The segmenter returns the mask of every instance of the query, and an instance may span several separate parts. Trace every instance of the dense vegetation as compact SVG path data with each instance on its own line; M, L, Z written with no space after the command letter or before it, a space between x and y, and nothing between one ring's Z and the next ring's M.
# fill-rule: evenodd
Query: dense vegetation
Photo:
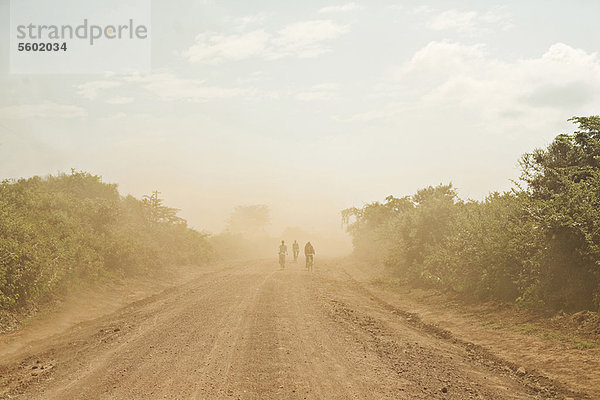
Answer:
M213 252L206 235L189 228L184 220L176 215L177 210L164 206L156 191L140 200L131 196L121 197L116 185L103 183L101 177L73 170L71 174L6 181L0 183L0 309L15 308L30 300L74 282L90 282L109 277L117 277L163 266L206 262Z
M451 184L421 189L415 195L399 198L389 196L382 202L371 203L363 207L343 210L342 217L352 235L356 254L374 260L380 260L406 281L451 289L478 298L494 298L516 302L530 306L574 311L583 309L600 310L600 116L572 118L578 127L574 134L558 135L549 146L524 155L520 161L522 174L514 189L506 193L492 193L484 201L462 201Z
M216 253L222 258L233 259L244 259L253 258L272 257L279 239L270 236L266 230L271 221L270 210L267 205L259 204L251 205L236 206L227 221L227 225L225 230L219 234L212 236L211 241Z

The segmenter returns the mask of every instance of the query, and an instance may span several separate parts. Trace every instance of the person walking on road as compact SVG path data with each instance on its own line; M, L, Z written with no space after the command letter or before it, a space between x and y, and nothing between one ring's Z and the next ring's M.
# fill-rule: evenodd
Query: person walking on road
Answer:
M294 240L293 247L293 252L294 262L297 262L298 257L299 253L299 245L296 240Z
M310 271L312 271L313 268L315 251L314 248L310 242L307 242L304 249L304 253L306 258L306 269Z
M285 260L287 253L287 246L286 246L284 241L282 239L281 244L279 247L279 263L282 269L286 268L285 267Z

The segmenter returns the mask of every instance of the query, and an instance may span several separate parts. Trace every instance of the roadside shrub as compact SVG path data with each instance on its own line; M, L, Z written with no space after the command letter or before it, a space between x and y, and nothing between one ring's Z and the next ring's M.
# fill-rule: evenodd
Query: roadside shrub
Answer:
M342 220L354 238L355 255L383 262L408 282L448 288L479 299L494 298L513 301L532 307L543 307L568 311L600 310L600 116L572 118L578 127L574 134L559 134L550 146L524 155L520 161L522 172L520 182L511 192L490 194L484 201L461 201L450 184L421 189L415 195L402 198L388 197L384 203L375 202L360 208L352 208L342 211Z
M103 183L101 177L83 172L73 171L69 174L5 181L0 184L0 308L14 308L74 281L93 281L140 272L149 269L178 264L202 264L212 257L212 249L206 235L189 228L184 220L176 216L177 210L164 206L157 192L138 200L131 196L123 197L119 195L116 185Z

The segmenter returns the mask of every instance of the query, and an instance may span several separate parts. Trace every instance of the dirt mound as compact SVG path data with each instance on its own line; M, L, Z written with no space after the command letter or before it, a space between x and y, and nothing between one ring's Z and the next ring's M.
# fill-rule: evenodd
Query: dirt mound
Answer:
M37 302L30 301L24 306L17 310L0 310L0 334L8 333L20 327L24 319L31 317L35 315L39 312L39 307Z
M0 310L0 334L10 331L16 328L19 324L19 320L16 314L5 310Z
M569 314L562 312L556 315L553 319L556 324L562 327L576 330L579 334L583 334L589 336L600 336L600 314L590 311L585 310L573 314Z

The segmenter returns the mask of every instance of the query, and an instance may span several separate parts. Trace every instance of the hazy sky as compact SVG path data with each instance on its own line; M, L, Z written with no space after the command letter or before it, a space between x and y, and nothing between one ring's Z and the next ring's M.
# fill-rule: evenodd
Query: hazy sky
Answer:
M238 204L268 203L273 209L274 233L286 226L299 226L309 230L339 230L339 209L395 195L402 196L428 185L453 182L462 196L480 199L490 191L507 189L518 174L518 155L547 144L558 133L572 131L569 116L600 114L599 1L576 1L324 1L152 1L152 73L139 75L10 75L8 68L8 0L0 0L0 178L14 178L79 169L102 175L106 181L119 183L121 192L139 196L156 189L195 227L219 232L228 213Z

